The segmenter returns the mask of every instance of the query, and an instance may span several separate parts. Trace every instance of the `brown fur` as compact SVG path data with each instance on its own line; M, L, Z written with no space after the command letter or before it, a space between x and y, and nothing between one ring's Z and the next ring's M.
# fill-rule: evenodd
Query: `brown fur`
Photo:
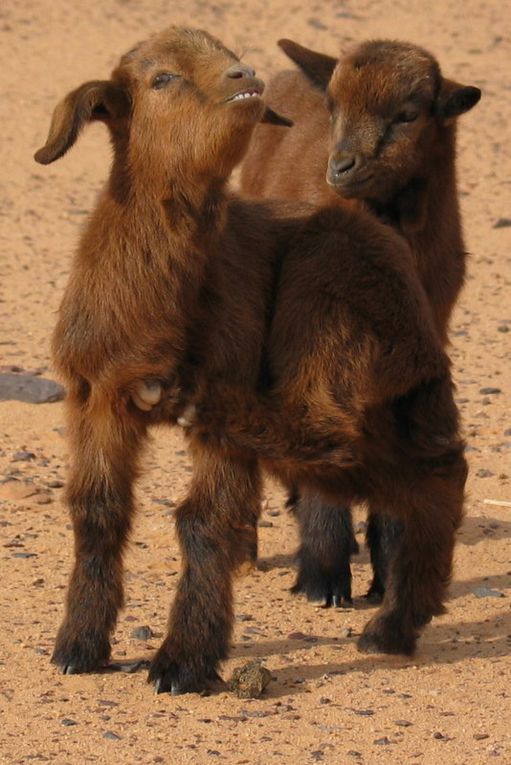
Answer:
M285 39L278 43L302 71L283 71L270 80L266 99L293 119L295 126L292 131L279 131L267 126L257 127L242 167L242 190L254 197L301 200L320 205L337 204L345 208L362 204L404 236L414 254L417 270L428 297L442 342L446 343L450 314L464 281L466 255L462 235L455 176L455 117L473 107L481 95L477 88L464 87L443 78L437 62L427 51L411 44L387 41L364 42L340 60L305 48ZM328 602L337 588L343 591L337 601L351 600L349 566L342 575L333 561L341 555L350 555L355 543L349 520L342 517L344 511L316 506L317 525L325 525L324 535L340 548L336 556L333 549L316 554L310 549L310 540L317 537L309 523L311 498L303 518L299 502L294 502L303 540L298 555L300 569L294 590ZM399 527L378 513L369 513L368 541L375 573L368 596L382 596L389 555L399 533ZM360 162L356 170L335 175L335 164L350 157ZM339 544L339 533L335 534L335 524L343 524L349 537ZM356 179L372 174L371 180L357 185Z
M438 63L427 51L411 44L388 41L364 42L340 60L310 51L290 41L281 41L282 47L306 72L282 72L270 81L266 95L268 103L284 111L294 122L293 130L281 132L266 124L257 127L242 167L242 187L244 192L257 197L300 200L318 204L353 205L354 201L362 202L384 222L388 222L406 238L416 258L418 272L431 304L440 335L446 342L448 319L464 280L466 255L462 235L455 175L455 151L456 117L473 107L480 98L480 90L462 86L442 77ZM332 179L332 164L337 158L358 155L360 162L356 172ZM371 180L357 185L357 179L370 173ZM324 180L329 170L329 186Z
M406 582L405 598L391 590L377 626L376 648L411 652L419 627L440 610L449 575L454 531L461 513L464 467L447 361L442 352L407 248L393 232L366 214L244 202L228 196L224 188L230 171L246 150L252 129L260 119L279 119L257 98L226 105L225 98L241 90L260 88L251 71L206 33L172 28L127 53L109 81L84 84L57 106L46 146L35 157L48 164L66 152L88 120L102 119L110 130L115 155L111 175L77 251L53 340L54 362L67 383L72 465L67 495L74 527L76 560L68 591L66 612L52 659L67 672L91 671L109 660L110 636L123 601L122 558L134 511L132 493L140 453L152 423L175 423L182 401L210 386L210 381L229 379L241 403L237 429L244 433L245 403L260 404L255 388L270 388L275 399L285 398L282 414L255 411L257 428L274 428L279 474L302 483L302 477L335 498L359 494L368 477L392 505L408 507L410 532L396 566L395 579ZM189 436L194 468L189 494L177 511L176 526L183 555L183 570L170 616L169 631L153 661L149 675L159 691L201 690L215 679L219 663L227 654L232 625L232 571L248 556L259 506L260 473L253 443L233 447L197 431ZM151 411L140 411L132 402L138 384L158 380L165 395ZM443 518L443 533L424 557L414 558L416 538L439 526L436 516ZM380 438L390 439L393 449L382 473ZM158 85L165 71L179 76ZM265 363L260 358L271 326ZM268 453L263 440L256 437L256 448ZM387 463L394 480L386 483Z
M267 304L273 281L273 258L278 245L273 218L262 205L239 205L223 189L230 172L245 150L253 127L260 118L278 119L260 100L224 105L223 99L247 88L263 90L260 81L215 39L202 32L172 28L127 53L109 80L86 83L68 95L56 108L46 145L35 156L44 165L65 154L89 120L103 120L110 130L114 154L111 175L83 235L63 299L53 339L53 361L67 384L72 463L67 495L74 527L76 560L68 591L66 615L58 635L53 660L67 672L91 671L109 659L110 637L123 602L122 559L134 511L132 492L140 454L150 425L161 422L176 423L176 402L195 386L196 370L232 374L232 378L254 387L259 377L261 348L267 321ZM162 690L187 690L205 685L227 649L231 627L230 574L254 546L254 528L259 509L260 478L256 460L242 456L228 459L199 443L191 443L195 465L190 493L176 514L185 567L170 621L170 633L150 672ZM137 384L148 379L161 383L164 399L150 412L139 411L131 399ZM184 650L190 657L176 677L162 668L166 656L180 657ZM154 78L165 71L180 75L160 88L153 86ZM209 588L223 594L211 599ZM246 247L258 256L247 257ZM283 236L287 224L278 226Z

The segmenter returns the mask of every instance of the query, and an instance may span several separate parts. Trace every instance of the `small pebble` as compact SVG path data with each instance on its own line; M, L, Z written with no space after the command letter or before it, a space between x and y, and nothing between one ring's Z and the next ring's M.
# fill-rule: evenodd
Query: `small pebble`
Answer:
M48 492L41 491L36 496L35 494L34 500L36 504L40 505L44 505L51 504L52 500L52 495Z
M157 504L171 508L175 508L177 503L173 501L165 498L159 498L153 497L152 500L153 503Z
M77 723L76 721L70 718L65 718L61 719L61 724L68 727L76 725Z
M37 404L54 402L62 400L65 395L65 390L61 385L51 380L32 374L0 374L0 401L18 400L27 403Z
M386 736L378 739L376 739L372 742L376 745L388 745L392 743L390 739Z
M476 475L479 477L483 478L490 477L494 476L494 473L490 470L482 468L478 470L477 469Z
M474 734L473 738L478 741L487 739L488 737L489 739L489 734L485 733L477 733L475 734Z
M292 640L302 640L306 642L317 642L318 638L311 635L307 635L301 632L297 631L298 632L292 632L287 635L287 639Z
M115 731L110 731L106 731L103 735L103 738L110 740L121 740L121 736L114 732Z
M322 21L316 18L309 18L308 23L310 26L316 29L321 30L327 30L328 28Z
M36 456L34 453L24 450L22 450L15 453L12 461L28 461L32 460L36 458Z
M413 724L409 721L405 720L396 720L395 723L397 726L404 727L409 727Z
M479 598L484 598L488 597L501 598L505 597L504 593L495 589L488 588L483 586L484 587L478 587L473 590L474 594Z
M495 394L499 394L502 392L500 388L496 387L482 387L479 392L482 394L486 395Z
M511 218L501 217L494 223L493 228L498 229L500 228L511 227Z
M149 626L143 625L144 626L139 626L133 629L130 634L131 639L139 640L143 641L148 640L154 636L154 634Z
M262 694L272 678L270 671L262 665L261 661L252 661L235 669L229 683L231 690L235 692L239 698L247 699L252 698L259 698Z

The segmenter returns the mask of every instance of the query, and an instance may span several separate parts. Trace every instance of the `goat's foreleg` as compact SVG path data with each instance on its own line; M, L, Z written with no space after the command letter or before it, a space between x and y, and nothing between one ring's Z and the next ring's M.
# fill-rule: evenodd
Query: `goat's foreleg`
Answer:
M123 577L122 556L130 529L133 512L133 499L132 492L138 457L145 433L145 426L126 412L115 411L112 402L100 393L93 390L80 397L72 393L68 399L68 408L72 453L72 467L67 489L67 499L73 524L75 547L75 561L68 588L65 617L58 634L52 660L67 674L91 671L106 663L110 655L110 636L115 626L118 612L123 604Z
M260 473L255 460L227 457L198 443L192 446L194 460L194 473L191 489L187 497L177 510L176 525L183 557L183 569L170 615L168 634L153 660L149 674L149 681L154 682L157 692L170 692L174 694L204 690L218 680L219 663L227 657L233 622L232 579L234 570L247 559L250 550L254 544L254 531L260 504Z

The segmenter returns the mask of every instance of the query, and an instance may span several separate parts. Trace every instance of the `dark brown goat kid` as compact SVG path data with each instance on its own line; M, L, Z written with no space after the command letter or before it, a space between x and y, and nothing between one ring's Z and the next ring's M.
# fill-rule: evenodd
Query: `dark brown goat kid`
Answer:
M414 255L417 271L427 295L442 343L447 343L449 317L464 280L466 255L462 235L455 175L456 118L473 107L480 98L479 88L461 86L442 77L437 62L426 50L412 44L392 41L365 41L340 60L305 48L289 40L280 40L279 45L302 71L283 71L270 80L266 93L267 103L284 111L295 123L292 131L279 131L267 126L257 127L242 167L242 190L254 197L309 201L318 205L338 204L346 208L361 204L405 237ZM323 505L318 496L303 496L294 504L301 532L301 544L298 554L299 574L293 590L328 603L351 602L350 552L356 549L349 510ZM374 572L368 596L376 600L382 597L389 563L401 531L401 523L370 509L367 536Z
M260 436L274 429L280 476L345 502L377 492L394 512L406 513L406 528L382 611L364 631L362 649L411 653L420 628L441 611L450 572L454 533L461 517L465 469L449 372L407 245L367 213L240 201L224 191L230 171L246 150L252 130L261 119L280 119L261 100L262 85L251 70L207 33L172 28L127 53L109 80L85 83L57 106L46 146L35 155L39 162L50 163L67 152L88 120L103 120L109 128L115 154L110 178L81 240L53 339L54 362L67 383L72 465L67 495L74 527L76 559L53 659L66 672L89 672L108 662L110 639L123 598L122 559L134 511L133 490L139 457L150 424L175 423L185 401L223 392L225 383L234 396L227 400L228 417L241 404L234 430L245 432L245 419L260 429L254 443L235 446L219 432L206 439L200 427L189 435L194 467L190 490L175 517L184 563L165 638L148 673L159 691L183 692L202 689L215 681L220 663L227 655L232 625L232 573L250 552L260 500L259 450L269 453ZM261 401L285 399L282 416L258 411L260 390L269 392ZM251 422L247 402L256 406L257 422Z

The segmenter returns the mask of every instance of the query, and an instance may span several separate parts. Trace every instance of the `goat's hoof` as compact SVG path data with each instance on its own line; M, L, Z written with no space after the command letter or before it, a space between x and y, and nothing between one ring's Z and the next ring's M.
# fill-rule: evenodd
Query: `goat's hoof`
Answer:
M69 675L80 674L84 673L84 670L80 666L71 664L67 664L60 667L61 673L65 675Z
M306 596L308 601L318 604L325 609L333 607L338 608L349 608L353 606L353 601L351 595L351 586L344 582L333 582L326 574L320 578L311 578L306 580L299 576L296 582L290 589L291 594L296 595L302 594Z
M207 694L217 685L223 682L218 674L214 672L203 677L178 666L174 664L158 677L154 678L151 672L149 674L149 681L153 683L156 694L169 693L172 695L180 695L188 693L194 693Z
M357 647L360 652L369 654L382 653L394 655L399 655L410 656L414 654L417 640L417 634L413 629L408 633L404 633L402 625L399 620L392 616L387 617L383 616L377 616L368 622L357 642Z
M196 420L197 414L197 410L194 404L189 404L185 409L181 415L177 419L177 424L181 427L186 429L192 427Z
M213 689L215 685L223 682L215 669L197 668L190 668L171 660L170 656L166 653L158 652L152 662L149 669L148 682L153 683L156 694L167 693L178 695L189 693L206 693Z
M110 656L110 643L107 637L100 636L96 631L88 635L83 631L80 638L72 637L77 633L66 626L62 626L57 638L51 661L63 674L67 675L88 673L104 669L108 664Z
M108 661L89 661L85 662L81 661L69 662L60 662L52 658L52 662L57 667L61 674L66 675L71 675L84 674L104 670L108 665Z
M156 380L149 380L145 381L140 381L132 392L132 400L139 409L143 411L149 411L160 402L162 395L162 387L160 382Z
M353 608L353 600L351 596L347 597L337 592L327 591L321 593L313 592L309 592L296 585L289 589L292 595L304 594L309 602L313 603L323 609L336 608Z
M384 593L378 590L371 587L368 591L364 597L367 603L371 605L380 605L383 600Z

